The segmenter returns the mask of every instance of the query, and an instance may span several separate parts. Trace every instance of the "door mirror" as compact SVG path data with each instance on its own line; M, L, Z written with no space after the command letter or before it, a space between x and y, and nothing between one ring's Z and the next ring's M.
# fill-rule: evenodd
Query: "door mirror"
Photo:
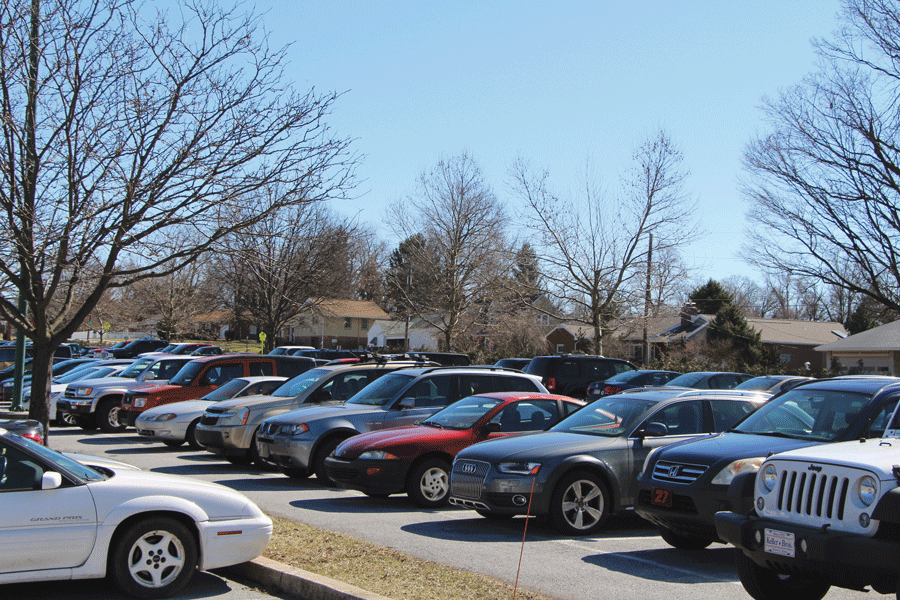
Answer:
M650 422L637 432L637 437L660 437L668 434L668 428L664 423L658 422Z
M407 397L402 399L399 404L401 409L411 409L415 408L415 399L411 397Z
M500 423L494 422L488 422L483 428L483 432L489 435L493 433L498 433L502 431Z
M51 471L48 471L43 473L41 481L41 490L47 490L56 489L60 487L62 483L62 478L60 473Z
M312 394L309 401L313 403L320 403L332 400L332 396L329 390L318 390Z

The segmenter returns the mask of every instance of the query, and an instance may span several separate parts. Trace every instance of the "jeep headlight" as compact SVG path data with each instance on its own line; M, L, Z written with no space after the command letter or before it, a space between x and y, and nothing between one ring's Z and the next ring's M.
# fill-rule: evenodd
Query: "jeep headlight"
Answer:
M878 484L874 477L866 475L860 479L857 485L857 492L860 499L863 504L868 507L877 499L878 493Z
M765 457L756 457L752 458L741 459L734 461L721 470L712 480L711 484L718 485L729 485L736 475L745 472L753 472L757 471L765 459Z
M761 479L763 487L767 492L771 492L775 487L777 483L778 473L775 465L770 463L771 464L766 465L762 472Z
M508 462L506 463L499 463L496 467L498 472L505 474L524 475L536 475L539 471L541 464L539 463L521 462Z

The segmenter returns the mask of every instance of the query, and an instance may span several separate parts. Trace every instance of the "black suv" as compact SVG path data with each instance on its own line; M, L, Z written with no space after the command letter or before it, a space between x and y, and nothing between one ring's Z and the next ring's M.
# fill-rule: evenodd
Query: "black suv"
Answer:
M169 345L167 341L149 337L134 340L119 348L112 348L102 351L102 358L114 358L118 359L127 358L136 358L140 353L157 351Z
M587 388L592 382L606 380L617 374L638 369L628 361L592 355L565 355L539 356L533 358L527 366L523 368L523 372L541 377L543 385L552 393L583 399L587 398Z
M700 549L720 540L713 517L718 511L732 511L745 515L753 501L752 486L745 493L729 493L729 485L741 474L756 471L769 455L818 444L881 437L900 397L900 379L892 377L867 377L840 377L803 383L774 397L758 410L724 433L700 440L673 444L648 455L638 479L638 497L635 511L658 526L662 538L672 546L684 549Z

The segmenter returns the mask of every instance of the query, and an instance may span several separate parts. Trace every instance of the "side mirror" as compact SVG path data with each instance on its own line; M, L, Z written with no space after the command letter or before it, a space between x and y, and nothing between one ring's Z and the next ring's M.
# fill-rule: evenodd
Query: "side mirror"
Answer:
M415 399L410 397L402 399L399 404L401 409L411 409L415 408Z
M664 423L658 422L650 422L637 433L638 437L660 437L668 434L668 428Z
M309 402L315 403L319 403L329 401L333 398L329 390L319 390L312 394Z
M45 490L49 490L59 488L62 483L62 478L60 473L52 471L47 471L42 474L40 489Z
M500 423L494 422L489 422L484 426L483 430L485 434L500 433L502 430Z

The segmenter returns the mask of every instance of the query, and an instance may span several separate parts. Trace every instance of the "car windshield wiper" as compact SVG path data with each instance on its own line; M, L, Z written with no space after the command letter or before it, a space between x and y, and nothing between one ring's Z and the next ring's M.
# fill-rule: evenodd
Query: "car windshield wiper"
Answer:
M425 421L423 421L419 424L426 426L434 427L440 429L446 428L442 425L436 422L428 420Z
M794 438L797 436L786 433L774 431L769 431L767 432L748 432L756 435L774 437L790 438Z

